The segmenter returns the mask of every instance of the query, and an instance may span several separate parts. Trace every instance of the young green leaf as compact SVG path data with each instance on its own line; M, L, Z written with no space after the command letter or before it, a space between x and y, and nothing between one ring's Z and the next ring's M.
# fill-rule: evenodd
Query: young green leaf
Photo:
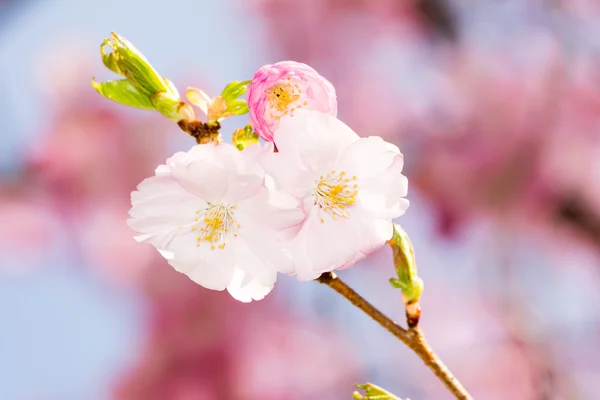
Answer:
M92 86L103 96L111 100L119 103L125 105L141 109L152 110L156 110L150 99L146 94L139 91L132 83L125 79L126 80L118 80L102 82L97 82L92 79Z

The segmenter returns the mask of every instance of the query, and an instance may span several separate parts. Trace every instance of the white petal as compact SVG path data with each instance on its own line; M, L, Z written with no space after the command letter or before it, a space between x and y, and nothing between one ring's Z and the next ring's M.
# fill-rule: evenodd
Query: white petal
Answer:
M218 164L213 162L202 160L192 160L189 164L185 165L173 163L169 166L177 182L184 188L191 193L208 202L215 202L221 199L227 190L228 182L226 171ZM213 146L208 144L203 146Z
M195 217L195 211L205 206L204 202L186 191L170 175L161 175L145 179L138 187L137 191L132 192L132 207L128 213L132 217L128 222L129 226L138 233L157 233L166 230L175 229L179 226L191 223Z
M192 280L206 288L216 290L224 290L229 284L232 278L236 260L234 245L231 243L223 249L218 248L212 249L210 244L203 244L197 247L196 234L192 232L176 235L166 248L160 250L171 252L172 256L168 261L176 270L189 276Z
M315 207L311 212L292 248L292 255L295 265L295 271L299 280L303 281L316 279L321 273L341 268L347 268L377 249L384 245L386 241L390 239L392 234L392 224L390 220L365 220L349 218L340 218L336 220L324 218L320 210ZM326 222L321 222L322 217Z
M314 184L319 176L317 172L302 167L300 159L296 158L289 154L288 153L273 153L264 155L260 161L266 172L272 179L274 183L273 186L286 192L298 198L302 198L311 193Z
M227 172L229 182L228 189L223 198L223 200L230 203L234 203L242 199L245 199L255 194L263 184L265 173L263 167L259 164L258 159L260 152L259 148L253 152L239 151L233 145L228 145L221 149L221 161ZM259 144L251 147L260 148Z
M177 226L193 220L195 211L206 206L206 202L191 194L183 189L181 189L177 192L132 192L132 202L133 206L128 213L133 218L140 219L155 216L166 216L172 218L170 226ZM138 230L138 232L145 232L145 230ZM147 197L142 197L147 194Z
M163 174L145 179L137 186L137 191L132 192L131 197L131 201L133 206L137 205L140 201L146 201L155 197L160 198L167 195L180 195L187 192L177 183L171 174Z
M164 165L159 165L155 170L155 175L166 175L170 174L170 170L168 166L163 164Z
M393 231L393 222L387 219L379 219L367 222L362 220L362 228L358 228L359 238L365 240L362 244L360 252L357 253L355 257L337 269L345 269L352 266L362 259L378 249L388 241L392 237Z
M264 179L264 171L262 167L257 161L257 155L253 153L247 153L241 152L228 142L217 145L211 144L197 145L189 151L190 161L171 164L171 168L179 182L189 191L210 202L220 200L230 203L251 196L260 188Z
M255 249L250 248L241 237L229 238L224 249L217 248L213 249L207 243L197 247L196 234L178 234L161 253L165 253L168 262L178 271L185 274L195 282L208 289L217 290L227 289L233 297L241 301L260 300L273 288L276 278L276 270L271 266L266 265L263 260L254 254Z
M312 270L319 273L328 271L332 271L354 258L357 253L360 249L360 245L352 221L348 218L339 218L336 220L322 216L320 211L315 206L309 217L310 223L307 227L311 230L307 232L307 253L313 264ZM322 217L325 222L321 222Z
M361 138L349 146L340 155L335 166L336 170L344 171L349 175L357 176L356 182L358 186L357 204L370 211L370 215L362 215L361 218L387 218L392 219L400 216L406 211L409 201L403 198L407 194L408 184L406 177L402 175L403 163L403 156L397 147L384 141L378 137Z
M227 288L232 297L241 302L250 302L253 300L262 300L273 288L275 283L268 285L263 285L258 282L253 280L247 283L243 287L242 285L245 275L241 269L236 269L234 272L233 279Z
M387 218L391 219L396 218L404 214L409 205L409 201L405 198L408 188L408 181L406 177L401 174L402 166L402 161L397 157L387 170L380 174L367 178L359 180L358 186L357 205L361 206L363 210L368 210L373 218Z
M272 266L267 264L259 257L257 257L257 249L252 247L247 243L242 242L240 246L236 247L237 253L237 262L233 277L227 289L232 296L238 300L244 302L248 302L252 300L260 300L266 296L273 288L277 277L277 270Z
M268 142L263 144L256 144L245 148L242 152L247 159L256 161L266 154L274 153L274 142Z
M262 188L256 196L238 204L237 213L241 227L239 234L262 261L266 265L283 272L289 273L293 271L292 261L286 246L286 242L295 237L301 227L300 223L305 219L305 213L297 207L298 202L292 199L284 197L283 201L266 188Z
M239 215L239 220L240 224L248 224L252 226L262 226L277 231L285 229L298 224L304 220L305 216L304 212L298 207L298 201L291 197L286 196L282 194L274 194L265 187L263 187L253 196L238 203L236 215Z
M291 254L288 247L289 241L281 240L274 231L265 229L249 230L241 234L244 240L256 256L260 260L263 267L269 270L278 271L289 274L293 274L293 262Z
M401 161L397 166L401 173L403 165L403 157L398 148L398 147L385 141L379 137L360 138L343 150L335 164L336 170L344 170L349 174L358 176L359 179L367 178L381 173L387 170L393 162Z
M280 153L287 157L298 159L302 162L302 166L306 169L318 172L331 169L335 160L340 152L347 146L359 139L358 135L342 122L331 115L316 111L302 110L297 110L293 116L286 116L282 118L274 134L274 141Z
M185 273L193 281L206 288L214 290L223 290L228 287L232 279L235 266L229 253L225 250L216 249L214 252L220 251L224 253L218 255L214 254L213 257L209 257L202 263ZM171 261L170 263L177 269L177 268Z

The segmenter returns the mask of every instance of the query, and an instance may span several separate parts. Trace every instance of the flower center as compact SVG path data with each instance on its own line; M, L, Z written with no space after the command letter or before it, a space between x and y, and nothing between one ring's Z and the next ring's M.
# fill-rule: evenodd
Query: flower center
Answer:
M291 78L287 77L285 82L279 83L267 90L267 98L270 108L270 117L275 120L279 120L283 116L293 112L296 108L301 108L302 104L293 104L300 99L302 92L298 84L294 84L291 82ZM306 106L307 102L305 101L302 105Z
M345 171L337 172L333 170L325 176L321 176L318 180L314 193L315 199L315 204L330 215L336 220L339 216L347 218L348 214L347 208L355 203L358 192L356 181L356 176L347 177ZM321 217L321 223L324 223L324 219Z
M210 244L212 251L216 248L224 249L226 244L226 240L232 232L234 237L238 237L236 231L240 228L240 224L236 224L234 217L235 205L230 206L222 203L218 204L212 204L210 202L206 208L196 211L197 217L194 221L195 222L191 229L198 232L197 243L196 247L200 247L202 243Z

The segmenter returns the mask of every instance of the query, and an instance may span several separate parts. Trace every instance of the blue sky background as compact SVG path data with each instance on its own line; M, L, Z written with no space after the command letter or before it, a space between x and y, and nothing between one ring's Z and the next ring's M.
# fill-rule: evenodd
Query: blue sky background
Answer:
M75 42L89 51L89 58L97 64L98 78L110 76L99 60L99 44L113 30L128 38L149 57L157 69L166 76L197 74L206 83L216 82L205 90L219 90L227 81L248 79L261 61L261 47L254 46L258 30L233 2L184 0L169 3L137 1L56 0L19 2L10 8L0 8L0 69L0 173L9 176L21 167L21 155L27 145L34 141L51 114L51 105L45 104L36 79L44 52ZM143 304L135 294L116 289L89 270L77 267L79 261L67 244L42 260L0 254L0 267L17 264L25 271L18 274L0 272L0 400L46 399L51 400L105 399L112 380L137 350L142 336Z

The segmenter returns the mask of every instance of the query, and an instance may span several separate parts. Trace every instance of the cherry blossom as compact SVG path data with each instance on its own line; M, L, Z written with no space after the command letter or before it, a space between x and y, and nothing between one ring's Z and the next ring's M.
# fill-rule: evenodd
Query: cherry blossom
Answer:
M250 122L256 132L263 140L272 141L274 132L283 116L288 115L293 115L295 110L304 109L321 111L336 116L337 112L337 103L335 90L332 84L308 65L291 61L283 61L274 64L261 67L255 74L248 88L248 102Z
M185 274L198 284L213 290L227 289L234 298L243 302L262 299L271 291L276 280L276 266L290 264L290 260L284 253L279 233L300 222L304 215L293 202L288 205L280 204L280 196L271 196L271 192L265 185L265 172L255 160L260 151L240 152L232 145L224 143L219 145L210 144L198 145L187 152L177 153L156 169L155 176L145 179L132 194L129 225L139 234L135 239L153 244L176 270Z
M299 280L309 280L317 278L321 273L351 266L382 245L392 237L392 219L403 215L410 203L404 197L407 193L408 183L406 177L402 175L403 157L398 148L378 137L361 138L342 122L333 116L316 111L298 110L295 115L282 118L273 138L279 152L265 155L262 159L263 165L282 190L300 199L306 215L298 234L289 245L294 264L292 269L279 268L283 273L296 274Z

